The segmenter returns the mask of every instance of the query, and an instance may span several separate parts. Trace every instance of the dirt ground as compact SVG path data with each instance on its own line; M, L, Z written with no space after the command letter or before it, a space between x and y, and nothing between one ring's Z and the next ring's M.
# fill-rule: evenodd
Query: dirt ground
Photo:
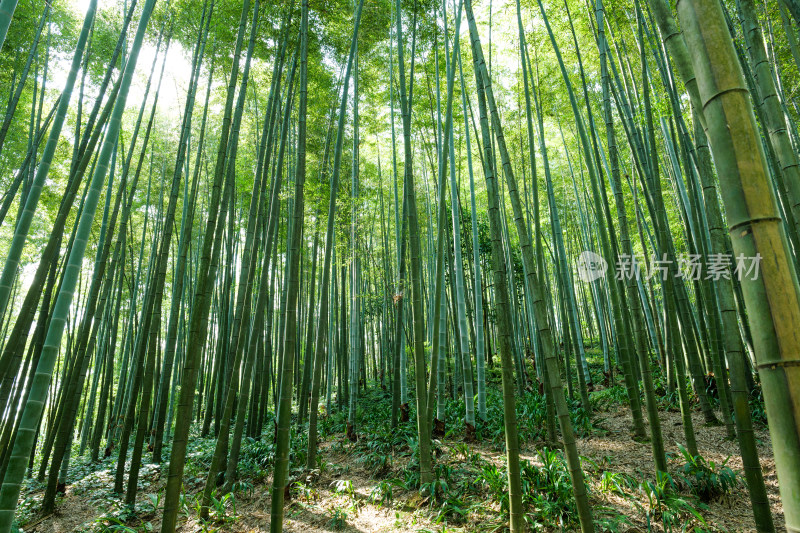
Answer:
M629 411L618 409L610 412L599 413L596 424L607 429L609 433L606 437L594 436L589 439L578 439L579 454L604 463L607 470L626 473L638 477L651 475L655 468L649 443L641 443L630 438L631 417ZM756 532L750 502L744 483L725 498L707 503L708 509L703 512L704 519L718 528L732 532ZM726 439L724 426L706 426L701 413L693 412L693 420L699 454L719 465L728 459L727 465L738 474L744 471L737 442ZM759 457L777 531L784 531L784 519L771 445L768 432L764 427L756 430ZM664 441L667 453L671 454L670 467L677 467L685 462L675 443L684 441L681 414L677 412L661 412L660 417ZM621 498L606 495L595 489L594 495L608 498L606 504L618 508L631 518L637 516L632 504ZM647 525L639 520L639 527Z
M305 479L306 493L296 495L285 507L284 531L302 533L335 531L371 533L375 532L466 531L487 530L485 524L472 523L452 525L434 522L436 516L415 491L395 491L393 501L383 506L373 503L369 497L379 480L374 479L349 450L342 436L337 436L340 445L334 447L331 440L323 444L321 449L328 468L312 478ZM593 422L597 429L590 438L581 438L578 442L579 453L590 460L584 463L593 509L611 508L627 517L628 523L619 530L628 533L663 530L660 523L652 522L649 529L642 507L647 505L646 500L620 496L600 489L600 475L604 471L624 473L637 478L652 478L654 469L650 444L637 442L630 437L630 413L619 406L607 412L597 412ZM97 493L106 494L113 485L113 473L105 469L69 486L55 513L46 517L34 517L21 528L26 533L58 533L99 530L97 520L107 508L106 501ZM179 531L186 533L206 531L269 532L270 514L269 479L264 479L235 494L235 518L204 526L195 519L193 511L179 518ZM740 484L729 496L709 503L702 513L707 523L704 531L755 532L749 499L744 485ZM699 451L705 458L720 464L729 458L728 464L741 478L742 466L736 442L725 439L724 427L705 427L700 413L693 413ZM762 467L777 531L784 530L784 521L768 432L763 428L756 430ZM661 412L662 430L671 468L677 469L684 462L675 443L684 440L679 412ZM147 465L141 476L140 507L147 508L147 500L163 489L165 476L157 465ZM118 527L116 531L160 531L160 509L156 512L140 511L136 518L126 523L128 530ZM479 453L490 462L502 463L503 453L487 443L469 444L472 453ZM444 441L439 462L458 462L452 450L456 442ZM521 457L535 463L538 459L536 442L522 446ZM194 494L202 489L202 478L192 478L185 481L187 491ZM25 495L32 509L41 497L40 491ZM337 490L337 481L350 481L352 490ZM234 515L233 509L228 501L227 515Z

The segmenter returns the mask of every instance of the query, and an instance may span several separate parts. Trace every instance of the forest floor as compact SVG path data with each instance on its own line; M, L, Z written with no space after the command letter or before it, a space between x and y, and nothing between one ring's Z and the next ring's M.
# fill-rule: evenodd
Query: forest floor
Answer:
M455 422L447 435L434 443L436 479L433 498L419 497L418 465L413 454L416 445L414 417L395 431L388 429L389 396L378 389L365 399L359 442L351 443L344 434L344 417L336 414L323 418L320 468L309 473L292 468L292 496L285 508L284 531L306 533L328 531L363 532L409 532L502 531L507 523L505 457L499 394L489 394L489 422L478 428L478 442L466 443L462 437L463 423ZM675 405L662 400L661 423L672 476L656 480L650 444L631 439L631 411L622 403L620 386L592 393L593 418L572 415L579 437L578 444L598 531L642 532L681 531L756 531L744 481L737 443L725 438L724 426L706 426L699 411L692 413L698 446L706 468L687 471L687 461L676 444L685 440L681 417ZM43 517L37 514L43 485L29 480L16 519L25 533L57 533L77 531L113 531L130 533L159 530L166 471L160 464L144 463L140 478L137 508L125 508L112 489L116 461L89 465L81 458L72 465L66 494L58 500L56 513ZM184 480L187 496L183 497L179 526L181 532L221 531L240 532L269 531L272 446L267 439L245 441L239 466L239 480L232 495L213 501L209 522L197 521L197 494L202 491L215 440L197 437L193 439ZM538 395L530 394L536 401L518 401L517 411L522 445L524 504L531 531L579 531L569 477L560 451L553 452L544 447L543 403ZM785 528L768 432L761 423L756 429L760 458L777 531ZM292 465L304 464L306 441L302 433L292 439ZM452 400L447 407L448 420L457 418L464 405ZM732 471L731 486L719 487L727 465ZM493 413L501 419L492 424Z

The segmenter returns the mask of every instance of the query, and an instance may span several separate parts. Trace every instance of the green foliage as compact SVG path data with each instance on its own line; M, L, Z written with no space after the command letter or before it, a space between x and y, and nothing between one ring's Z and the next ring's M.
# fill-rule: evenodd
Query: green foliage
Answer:
M523 503L530 511L526 516L529 521L533 520L546 526L562 528L577 524L578 516L574 498L572 494L572 483L564 459L554 450L544 448L538 452L538 460L542 463L541 467L523 460L521 467L523 494Z
M394 488L397 487L405 488L405 485L399 480L391 479L393 480L385 480L375 485L370 493L369 499L372 503L382 507L385 505L390 505L394 500Z
M516 405L518 434L520 443L538 441L543 441L546 437L546 406L545 397L535 392L516 397ZM488 439L500 450L505 449L505 433L502 401L502 397L499 390L492 388L487 388L487 422L477 421L477 434L479 439ZM447 436L464 435L463 410L463 402L458 399L452 399L447 402L446 409L446 414L448 426ZM571 421L576 434L584 437L592 432L592 421L587 412L580 406L580 402L568 400Z
M19 503L15 515L15 521L17 526L22 527L34 519L41 504L41 496L27 495L22 498Z
M676 388L676 390L668 391L663 395L658 397L659 408L666 411L676 412L680 412L680 404L679 393Z
M291 491L294 497L303 499L307 502L316 502L319 498L319 493L317 489L311 485L300 482L291 484Z
M355 498L355 493L352 484L352 480L347 480L342 479L333 481L331 484L335 493L347 495L352 498Z
M274 465L275 457L275 446L271 435L257 439L250 437L244 437L241 449L238 468L240 475L245 476L256 482L260 482L266 479ZM306 463L308 440L307 432L294 430L291 434L289 455L290 461L290 469L302 468ZM210 463L214 448L213 443L209 448L199 455L199 460ZM265 427L273 427L273 417L270 412L265 423Z
M338 507L334 507L332 511L331 518L327 524L331 529L336 530L340 530L345 528L347 524L346 520L348 516L346 512L342 508Z
M685 483L694 495L704 502L708 502L712 500L729 494L738 483L736 475L730 467L726 466L730 457L726 458L721 464L717 465L714 461L706 459L700 455L693 456L683 445L677 445L686 462L679 471L680 480Z
M143 517L153 516L157 510L160 500L160 496L156 495L150 495L142 508L137 509L131 506L125 505L118 507L116 511L109 512L95 519L93 525L89 530L101 533L138 533L149 532L154 530L153 526L151 522L143 519Z
M435 443L434 482L420 487L417 432L413 421L390 428L388 404L391 396L379 391L366 391L359 415L359 439L355 444L336 437L326 453L349 455L377 481L365 499L359 496L349 476L350 465L335 466L320 460L319 474L341 476L330 483L331 491L345 498L345 504L327 509L327 527L332 530L347 529L347 523L366 502L384 509L397 506L402 494L420 489L429 496L424 500L430 519L446 531L466 527L493 528L507 523L509 511L507 471L503 462L490 461L480 448L465 442ZM730 493L739 481L725 462L719 465L700 456L692 458L682 446L678 446L686 461L674 477L661 475L654 480L638 481L633 475L601 469L602 462L581 458L586 472L597 481L598 492L629 500L652 530L679 531L709 527L702 514L707 509L703 503ZM524 514L530 530L571 530L578 527L578 516L567 466L561 451L543 448L531 460L520 463ZM268 434L259 439L245 438L240 457L241 480L234 485L234 492L221 496L213 494L209 520L200 526L206 531L226 530L237 517L237 496L253 493L258 485L265 482L274 463L275 448ZM161 494L148 494L135 509L125 507L116 495L93 502L108 512L94 523L92 531L144 533L161 503ZM527 394L519 398L521 438L543 437L543 430L527 420L545 416L544 400L537 394ZM596 531L628 531L634 524L616 508L599 505L593 498ZM294 500L309 505L320 505L320 489L312 478L290 484ZM210 461L214 441L196 435L191 444L191 464L200 471ZM97 476L106 471L77 461L69 475L90 490L99 491ZM324 436L341 437L345 430L346 413L333 412L319 420ZM463 403L449 399L447 422L452 435L462 428ZM625 397L625 389L618 386L593 393L593 403L613 406L614 397ZM23 525L38 507L37 498L30 496L20 504L19 525ZM304 457L305 437L293 435L291 441L292 464L299 466L295 457ZM502 443L502 425L491 421L479 425L479 435L488 440L494 430ZM182 496L181 507L187 518L199 511L200 499ZM591 424L573 402L573 424ZM490 390L490 405L497 409L500 397Z
M621 405L625 405L628 401L627 392L624 386L620 384L618 384L611 387L590 393L590 399L593 409L596 410L608 411L613 407Z
M471 512L471 506L458 496L451 494L444 498L440 505L439 510L434 520L437 524L445 521L452 521L456 523L464 523Z
M623 496L626 496L626 489L636 488L636 482L629 476L621 473L606 471L604 471L601 476L600 481L600 488L601 492Z
M671 389L665 373L654 369L653 376L654 384L654 388L657 399L659 410L663 410L673 412L680 412L680 406L679 393L674 385ZM694 402L695 398L693 390L690 384L685 388L689 391L690 401Z
M146 522L147 526L135 527L127 525L121 518L111 516L103 519L101 523L98 524L98 531L102 533L138 533L146 531L153 531L152 523Z
M362 440L358 445L359 449L357 452L358 462L362 463L371 473L374 476L380 476L385 474L391 469L392 461L392 449L386 444L390 444L386 440L376 439Z
M544 448L537 452L537 462L521 461L521 480L525 517L530 527L551 527L568 528L576 526L578 518L570 477L564 460L558 452ZM508 520L509 504L507 489L507 471L485 461L475 481L474 489L481 495L499 505L502 520Z
M648 507L643 509L649 530L651 526L651 522L657 520L661 522L665 531L686 531L688 526L695 524L705 526L706 522L700 511L708 508L702 503L696 503L678 493L678 485L669 473L657 472L657 478L653 481L649 480L639 485L639 492L644 495L647 501ZM638 503L634 502L636 506L641 507Z

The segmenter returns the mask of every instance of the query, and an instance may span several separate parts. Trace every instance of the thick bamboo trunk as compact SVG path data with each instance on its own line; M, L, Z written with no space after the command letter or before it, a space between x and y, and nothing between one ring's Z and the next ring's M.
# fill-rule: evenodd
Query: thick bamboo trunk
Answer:
M784 227L778 212L764 153L741 69L720 5L712 0L679 0L678 13L685 32L703 103L709 138L718 172L734 254L749 258L760 258L758 278L743 277L741 284L753 336L754 346L770 427L787 528L791 532L800 531L800 433L797 422L800 412L800 368L797 364L797 355L800 351L800 290L789 251Z

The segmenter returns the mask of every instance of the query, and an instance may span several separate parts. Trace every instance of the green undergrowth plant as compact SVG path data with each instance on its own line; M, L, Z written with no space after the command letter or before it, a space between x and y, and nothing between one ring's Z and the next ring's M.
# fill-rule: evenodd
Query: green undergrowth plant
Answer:
M629 496L631 490L635 490L639 484L633 477L628 474L618 472L604 471L600 476L599 488L601 492L608 494L615 494L624 497Z
M726 458L721 464L717 464L713 460L707 459L700 455L693 456L683 445L678 444L679 450L686 462L679 470L678 475L680 482L686 486L692 494L698 497L701 501L706 503L721 497L727 497L739 482L735 473L727 464L730 458Z
M675 412L680 412L680 401L676 383L670 384L666 376L658 367L654 367L653 377L655 392L659 409L664 411ZM684 387L688 394L689 404L693 405L697 404L698 399L691 382L687 377Z
M380 481L379 483L374 486L370 493L369 500L375 505L379 507L386 507L391 506L395 498L395 490L405 491L409 490L403 481L397 478L393 478Z
M211 501L209 519L202 524L207 529L211 526L223 526L238 520L236 509L236 498L234 492L229 492L221 496L215 490L211 496ZM194 503L194 509L196 514L200 516L201 498L195 498Z
M313 486L299 481L291 485L291 491L294 498L299 498L309 503L313 503L319 501L319 491Z
M676 389L672 391L666 391L663 395L658 397L657 400L660 410L672 412L680 412L680 404L679 393Z
M331 483L331 487L336 494L345 495L349 496L351 498L355 498L355 492L351 480L339 479L341 480L336 480Z
M18 505L15 515L15 522L17 526L22 527L26 526L27 524L36 519L38 511L41 506L42 495L29 494L21 499Z
M590 401L594 410L601 411L608 411L615 407L622 405L627 405L628 400L626 388L620 384L616 385L590 393Z
M546 437L546 419L547 415L545 397L537 392L533 391L516 397L517 426L520 443L542 442ZM503 424L503 410L502 397L499 390L487 389L487 422L478 421L477 430L477 439L491 442L499 450L503 450L505 446L505 430ZM582 437L591 434L595 429L589 415L582 407L579 401L573 401L567 398L572 425L577 435ZM447 419L448 437L456 437L463 434L463 402L459 400L450 400L447 405Z
M548 527L569 528L577 524L578 516L574 498L572 494L572 483L563 457L558 452L544 447L536 454L541 466L531 462L523 461L521 467L521 474L523 490L523 504L528 510L527 517Z
M322 434L333 436L330 453L352 456L378 483L372 488L367 500L378 506L391 506L399 492L420 490L427 496L425 501L435 522L444 526L478 522L489 524L499 516L508 518L507 474L503 465L497 465L486 460L483 455L461 439L465 433L463 400L449 397L445 405L445 435L443 439L433 439L434 481L420 487L419 470L419 444L414 420L391 427L390 412L391 395L377 388L364 392L355 424L357 439L353 444L342 437L346 429L346 413L333 411L319 419ZM546 448L539 451L535 462L523 462L524 503L528 521L537 527L568 528L576 526L578 518L569 474L560 452ZM545 437L546 404L543 396L534 391L519 396L517 403L520 442L542 441ZM505 446L501 397L498 391L489 389L487 393L487 422L477 421L476 436L478 442L489 442L495 449L502 450ZM576 402L569 401L572 423L579 435L586 435L597 430L587 412ZM604 523L613 524L625 522L609 510ZM334 491L347 494L346 481L340 480Z
M647 503L647 508L634 500L634 505L638 507L645 517L648 531L654 531L654 522L659 522L666 533L689 531L707 527L707 522L700 512L709 509L703 503L695 501L690 497L683 496L679 492L679 485L669 473L657 472L656 480L648 480L640 484L638 490Z
M679 532L703 532L715 530L706 521L702 513L709 508L699 499L695 490L691 490L691 494L681 494L682 485L691 486L681 473L677 479L668 473L658 472L656 478L642 481L629 474L620 472L602 471L598 477L598 488L601 493L623 498L632 504L643 517L648 532L662 531L666 533ZM597 506L594 511L596 525L599 531L629 531L630 519L613 508L605 506ZM706 466L701 457L695 464Z
M95 519L83 531L91 532L140 533L154 530L151 520L155 518L162 505L163 492L151 493L143 496L135 506L125 504L120 495L103 491L97 493L90 501L103 513Z
M564 460L559 452L546 448L537 451L536 461L521 460L521 480L525 518L531 529L556 528L563 530L570 530L578 525L577 509L572 492L571 479ZM507 472L505 468L484 460L474 482L466 487L470 494L482 501L491 501L499 507L498 524L509 518L509 503L507 491ZM491 509L484 509L487 516L492 514Z
M259 483L265 481L272 470L275 459L275 446L272 434L264 434L258 439L247 437L243 439L238 466L239 477L249 483ZM305 466L307 454L307 433L303 431L293 430L290 435L290 447L289 454L291 471L296 473ZM269 419L266 427L272 427L272 423ZM242 485L241 489L247 489L249 485Z
M330 514L331 517L326 525L330 528L337 531L345 528L347 524L347 520L348 516L346 511L340 507L335 507L331 509Z
M140 533L153 531L153 525L149 522L145 522L137 526L130 525L121 519L113 516L109 516L98 520L93 531L100 533Z
M153 531L153 526L151 522L140 517L136 510L126 506L116 512L109 512L95 519L92 525L87 531L98 533L139 533Z

